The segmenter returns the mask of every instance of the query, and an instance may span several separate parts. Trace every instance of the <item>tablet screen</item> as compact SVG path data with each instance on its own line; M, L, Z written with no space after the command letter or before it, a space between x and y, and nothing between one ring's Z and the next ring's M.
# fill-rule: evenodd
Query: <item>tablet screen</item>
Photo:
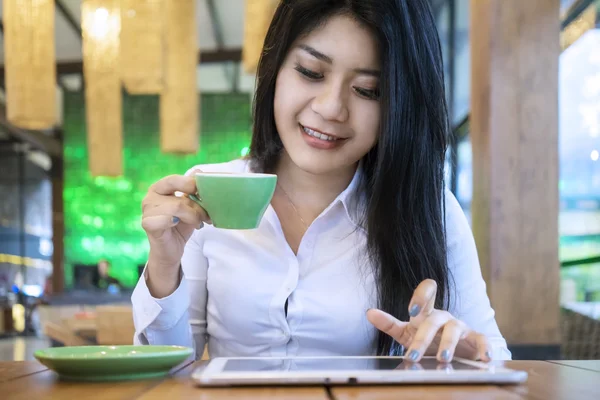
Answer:
M470 370L474 371L483 369L456 361L449 363L440 363L434 358L424 358L418 363L413 363L402 359L378 358L334 358L271 359L232 359L227 361L223 369L224 372L248 372L271 371L310 371L371 370L385 371L394 370Z

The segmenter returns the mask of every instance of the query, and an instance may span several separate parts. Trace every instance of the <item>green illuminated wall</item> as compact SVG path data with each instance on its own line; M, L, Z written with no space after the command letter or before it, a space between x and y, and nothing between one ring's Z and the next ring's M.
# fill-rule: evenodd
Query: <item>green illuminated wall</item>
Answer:
M64 93L64 133L65 187L64 191L65 245L65 277L67 286L72 285L72 267L76 264L96 264L101 257L111 260L113 267L111 274L128 286L133 286L138 278L137 265L145 263L148 250L147 239L140 225L141 209L140 204L149 186L161 177L176 173L180 174L196 164L223 162L240 157L249 145L251 117L249 94L206 94L201 97L201 149L197 155L179 156L161 154L159 143L158 96L125 96L123 104L124 132L124 176L120 178L91 177L88 168L84 97L83 93Z

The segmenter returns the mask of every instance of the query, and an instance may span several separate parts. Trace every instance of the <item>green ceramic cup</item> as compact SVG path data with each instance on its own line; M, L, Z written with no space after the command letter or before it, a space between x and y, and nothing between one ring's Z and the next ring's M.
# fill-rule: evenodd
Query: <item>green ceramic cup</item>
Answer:
M253 229L257 228L273 196L277 181L277 176L272 174L248 173L231 174L227 173L196 173L195 178L199 196L189 196L206 210L216 228L229 229Z

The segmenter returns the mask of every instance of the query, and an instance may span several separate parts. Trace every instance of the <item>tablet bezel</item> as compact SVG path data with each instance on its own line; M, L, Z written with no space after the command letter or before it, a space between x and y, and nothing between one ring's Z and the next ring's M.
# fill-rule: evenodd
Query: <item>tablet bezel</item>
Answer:
M195 369L192 374L192 379L198 384L204 386L277 385L319 385L402 384L434 383L439 384L482 384L486 383L501 384L515 384L524 382L527 378L527 372L514 370L493 363L489 364L457 358L452 361L463 363L480 368L480 370L413 370L409 369L395 370L341 370L337 371L327 370L303 371L223 371L225 364L230 360L242 359L275 360L348 359L372 359L391 358L406 361L404 357L358 356L323 356L319 357L225 357L212 359Z

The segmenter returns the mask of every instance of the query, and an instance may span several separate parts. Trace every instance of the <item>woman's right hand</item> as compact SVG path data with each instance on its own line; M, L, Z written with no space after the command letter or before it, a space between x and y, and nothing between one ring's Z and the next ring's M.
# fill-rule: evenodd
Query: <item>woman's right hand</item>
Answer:
M146 233L150 244L150 249L147 270L147 284L153 296L160 298L168 296L178 287L179 283L180 262L187 242L195 229L201 228L204 222L211 222L205 210L185 195L195 194L197 190L193 173L191 176L173 175L165 177L153 184L142 202L142 226ZM181 192L185 196L175 196L175 192Z

